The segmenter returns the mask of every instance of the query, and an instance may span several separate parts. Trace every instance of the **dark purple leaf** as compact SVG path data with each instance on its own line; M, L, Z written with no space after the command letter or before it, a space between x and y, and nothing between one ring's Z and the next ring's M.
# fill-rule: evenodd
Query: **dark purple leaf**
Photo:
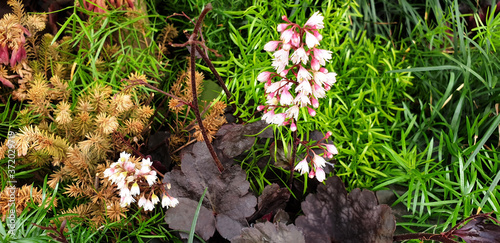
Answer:
M461 228L452 232L452 234L461 238L468 243L500 243L500 226L495 224L490 224L482 222L487 218L485 217L476 217L468 222L468 223Z
M396 223L390 207L386 205L379 205L376 197L373 192L365 190L355 189L348 195L346 190L341 180L337 177L329 177L325 183L318 186L317 193L308 195L306 199L301 205L305 215L299 216L296 220L296 225L301 229L305 236L306 242L323 243L340 242L345 243L372 242L383 243L392 241Z
M254 123L245 125L237 124L226 124L222 126L219 130L217 134L220 138L214 142L214 146L221 151L228 158L233 158L241 154L252 147L255 141L255 136L250 136L253 135L258 134L259 137L267 138L273 136L273 130L268 128L264 131L261 131L268 126L264 121L260 121Z
M180 203L176 208L181 206L183 200L190 200L198 202L206 186L208 189L202 204L203 210L210 211L214 220L210 223L208 219L204 224L212 224L209 227L200 229L195 232L206 240L212 236L214 232L212 229L216 227L220 234L226 239L230 239L239 234L241 229L247 226L246 219L255 212L255 207L257 203L256 197L249 190L250 183L246 180L246 173L238 166L225 166L224 172L220 173L214 163L205 143L199 142L192 145L190 150L185 150L181 155L181 171L174 170L165 174L164 182L171 183L171 188L168 192L174 197L179 198ZM192 203L181 207L183 210L168 210L166 214L166 220L173 229L189 231L191 224L180 224L175 221L179 218L185 217L186 212L193 212L196 208L197 204Z
M290 196L290 191L286 188L281 188L276 184L272 184L266 186L261 194L258 199L258 204L257 211L250 217L248 219L249 222L252 222L270 213L271 213L271 216L279 210L277 209L284 209L288 200Z
M273 242L286 242L301 243L305 243L304 237L295 225L288 225L281 223L274 224L270 222L266 222L264 223L259 223L255 224L253 228L251 227L243 228L240 235L236 237L231 240L232 243L250 243Z
M169 209L166 215L165 220L171 228L179 230L189 231L194 217L198 202L187 198L179 198L179 204L175 207ZM211 210L201 207L195 229L195 233L204 239L207 240L214 234L215 230L215 218ZM188 233L180 232L181 237L186 238L188 237Z

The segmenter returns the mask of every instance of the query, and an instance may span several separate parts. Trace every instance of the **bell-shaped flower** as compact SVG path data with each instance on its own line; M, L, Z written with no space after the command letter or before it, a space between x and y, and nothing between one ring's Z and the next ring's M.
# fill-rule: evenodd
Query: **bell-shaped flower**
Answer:
M311 49L312 48L313 48L318 45L319 45L319 41L316 36L315 36L311 33L307 31L306 32L306 43L307 47Z
M303 47L299 47L299 48L295 50L293 54L292 54L290 58L293 64L297 64L301 61L304 66L307 63L309 58L306 52Z
M302 175L306 173L309 173L309 165L305 157L303 160L298 163L295 167L295 170L299 172L300 172L301 176Z
M313 162L315 165L315 167L319 168L323 168L326 164L326 162L323 157L320 156L316 154L314 154L313 161Z
M324 18L320 12L318 11L317 11L310 17L304 25L304 27L309 27L312 29L320 29L324 28L324 24L323 22Z
M319 182L323 182L324 179L325 181L326 176L325 171L321 168L317 167L316 170L316 174L315 172L316 177Z

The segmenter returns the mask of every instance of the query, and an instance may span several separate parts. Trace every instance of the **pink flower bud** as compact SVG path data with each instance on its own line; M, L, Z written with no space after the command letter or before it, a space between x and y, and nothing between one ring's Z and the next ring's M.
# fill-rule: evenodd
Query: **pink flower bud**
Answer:
M261 73L257 76L257 80L261 82L266 82L270 80L270 75L271 77L272 72L270 72L266 71Z
M282 42L279 41L272 41L268 42L268 43L264 45L264 50L267 51L271 52L275 51L279 44L280 43Z
M283 24L278 24L277 29L277 31L281 33L282 32L289 26L289 24L281 23Z
M319 61L313 57L311 59L311 67L314 71L318 71L320 68L321 67Z
M317 30L313 30L313 34L320 42L322 40L322 36Z
M315 174L316 173L312 170L311 170L308 175L308 177L312 179L313 177L314 179Z
M325 144L326 147L328 152L332 154L336 154L334 155L338 154L338 151L335 145L331 144Z
M308 108L308 112L310 116L314 117L316 115L316 111L313 109L309 107L306 108Z
M328 131L325 136L325 139L329 138L332 134L332 132L330 131Z
M263 105L259 105L257 108L258 111L261 111L265 109L267 107Z
M316 108L320 107L319 106L319 103L317 99L313 98L311 98L311 102L313 107Z
M292 121L290 128L291 131L294 132L297 130L297 126L296 126L295 122Z

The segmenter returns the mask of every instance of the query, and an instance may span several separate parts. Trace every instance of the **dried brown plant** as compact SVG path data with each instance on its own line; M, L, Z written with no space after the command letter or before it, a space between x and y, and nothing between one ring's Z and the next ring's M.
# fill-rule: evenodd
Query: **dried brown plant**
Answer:
M2 216L1 220L4 222L11 209L11 205L15 204L16 215L19 216L23 211L27 207L29 211L29 203L32 202L36 205L41 206L43 199L43 195L42 191L37 188L30 185L24 185L20 188L7 186L0 194L0 213ZM44 205L47 208L52 200L52 197L47 197ZM15 202L14 204L10 196L14 193L15 195ZM54 199L53 203L49 205L57 206L57 199Z
M15 88L13 81L15 80L30 79L32 71L27 62L27 58L33 51L36 39L36 34L45 28L46 15L40 14L26 14L24 11L24 6L20 0L8 0L7 3L13 9L13 13L5 14L1 20L0 18L0 82L5 86L11 88Z
M67 82L56 75L47 80L43 74L36 74L32 82L29 82L26 98L28 105L19 115L20 121L24 123L15 138L18 155L22 158L19 163L29 163L37 167L50 166L54 172L49 176L48 185L53 188L59 183L64 183L64 193L71 197L79 198L83 197L90 199L86 206L82 205L65 211L69 213L77 213L91 225L96 226L106 221L106 216L110 220L118 220L125 217L125 209L119 207L120 203L119 198L115 192L117 188L103 178L103 172L109 163L107 159L112 158L121 151L132 151L132 141L137 143L143 140L142 135L144 130L148 129L150 117L154 114L154 109L143 103L147 96L141 96L137 89L132 88L126 83L116 92L111 87L97 84L91 87L74 99L70 98ZM140 79L145 81L145 75L131 74L130 78L135 80ZM40 115L33 119L34 114Z
M186 125L186 119L180 119L183 117L185 118L189 112L189 106L184 105L193 99L192 94L192 88L191 75L190 71L182 71L179 75L176 81L171 88L171 94L179 98L177 99L171 98L168 105L170 109L177 116L175 127L172 127L173 133L170 139L170 144L173 148L177 148L183 146L192 142L197 141L203 141L204 139L198 124L194 124L194 121ZM211 142L220 127L227 122L224 115L226 104L218 100L207 105L202 115L203 119L203 124L207 130L209 142ZM196 93L199 94L203 91L203 85L204 77L203 73L195 72ZM191 133L185 134L190 131L195 130L191 138Z

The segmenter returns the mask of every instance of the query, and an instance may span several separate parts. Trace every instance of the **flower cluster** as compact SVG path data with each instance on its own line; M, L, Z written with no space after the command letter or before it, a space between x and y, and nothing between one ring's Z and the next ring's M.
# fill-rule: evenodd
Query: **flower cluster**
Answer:
M277 29L281 34L280 41L270 41L264 46L264 50L274 52L272 65L277 72L264 71L258 75L257 80L261 82L265 82L266 104L258 107L260 111L265 110L262 119L269 123L279 125L290 125L291 131L297 131L296 123L301 108L306 107L310 116L315 116L316 112L314 109L319 107L318 99L325 97L326 93L336 81L336 73L330 72L322 66L331 60L333 52L318 48L319 43L322 39L322 35L317 30L324 28L323 21L324 17L317 11L302 27L297 24L290 22L286 16L281 17L286 22L278 25ZM273 82L273 78L278 78L278 81Z
M324 138L312 146L306 146L308 151L312 152L307 154L313 154L307 156L295 166L295 170L300 172L301 175L308 173L309 177L312 178L316 175L317 180L321 182L327 177L323 168L329 163L324 159L326 158L330 159L335 155L339 153L335 145L331 144L324 143L321 141L328 139L332 134L329 130L326 134ZM310 147L318 147L323 149L323 155L321 156L315 153ZM310 163L308 162L308 158L312 162ZM312 168L311 170L309 169L310 165Z
M122 152L118 161L111 164L104 172L104 177L109 179L112 183L117 185L117 187L120 191L120 203L121 207L125 207L136 201L138 202L138 206L143 208L146 211L151 211L160 200L152 188L157 182L157 172L151 168L152 163L149 158L143 160L139 163L130 158L131 155L125 152ZM174 207L178 204L178 200L170 196L167 192L163 192L161 203L163 207Z

